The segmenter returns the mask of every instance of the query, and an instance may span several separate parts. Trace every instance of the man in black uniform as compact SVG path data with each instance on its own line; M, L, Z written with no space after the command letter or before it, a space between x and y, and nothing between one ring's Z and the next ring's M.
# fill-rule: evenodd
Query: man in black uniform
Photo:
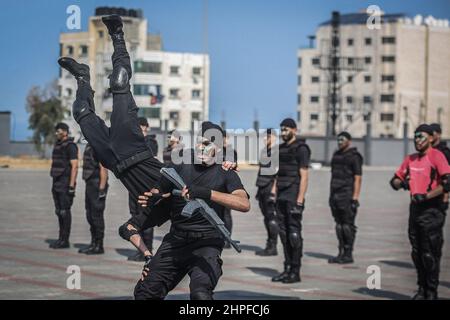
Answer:
M58 123L55 128L56 142L54 146L52 157L52 164L50 174L53 179L52 189L52 193L55 206L55 212L58 218L59 226L59 236L58 240L50 245L51 249L70 248L69 240L71 228L71 208L75 195L76 181L78 169L78 146L73 142L73 138L69 137L69 128L67 124L63 123Z
M276 132L272 129L267 129L265 140L266 146L261 152L259 166L260 166L256 183L258 190L256 196L262 214L264 218L264 224L267 234L267 240L265 249L255 252L256 255L265 256L273 256L277 255L277 241L279 229L276 219L275 196L272 192L276 174L276 168L272 167L275 165L274 159L278 160L278 148L276 148Z
M448 163L450 164L450 150L447 145L447 143L441 140L442 129L441 128L440 124L436 123L433 123L429 125L432 128L433 132L433 146L436 150L437 149L443 153L446 158ZM449 205L449 197L448 193L443 194L442 208L445 212L448 211Z
M180 214L186 204L185 199L204 199L219 215L227 207L238 211L247 212L250 208L249 198L235 170L224 170L220 164L223 160L220 150L222 146L222 131L219 126L208 122L204 122L194 150L184 151L184 160L188 160L179 165L172 165L187 185L182 191L182 197L172 197L163 201L169 201L172 225L170 231L164 238L154 257L150 259L151 254L143 244L138 232L146 222L135 216L121 227L121 234L123 238L129 240L145 254L148 259L141 279L135 287L135 299L164 299L169 292L188 274L191 280L190 285L190 297L194 300L209 300L213 298L213 291L222 273L222 261L220 257L224 245L224 241L216 229L201 215L201 208L196 210L191 217L184 217ZM169 197L174 187L167 179L163 177L156 188L140 197L140 203L145 206L157 196ZM211 130L216 132L210 134Z
M335 229L339 244L339 252L337 256L329 259L328 263L337 263L342 264L353 263L353 255L352 255L356 232L355 220L359 203L359 198L361 187L362 170L363 158L356 148L351 147L352 138L350 134L344 131L338 135L338 150L334 153L331 163L331 178L329 204L336 224Z
M104 215L108 185L108 171L98 161L95 156L94 151L91 146L87 143L83 156L83 170L82 177L86 184L85 195L85 207L87 220L90 226L91 238L91 244L85 248L80 248L79 253L84 253L90 255L104 253L103 243L105 226Z
M181 153L185 145L181 142L182 138L178 131L174 130L169 133L168 137L169 141L168 140L168 145L163 151L163 162L165 165L172 164L174 159L172 158L181 156L180 151Z
M147 119L143 117L141 117L138 119L140 127L145 138L145 141L149 149L153 154L155 158L158 153L158 145L156 139L148 134L149 126ZM141 232L141 236L147 248L152 252L153 246L154 229L151 227ZM139 210L138 205L136 201L133 197L131 193L129 193L129 208L131 216L138 214ZM128 258L128 260L133 261L145 261L144 255L138 250L136 254Z
M284 142L279 148L279 168L272 193L276 194L276 211L280 237L283 247L285 259L284 264L284 271L271 279L275 282L292 283L301 281L300 274L302 251L303 253L302 224L302 218L305 205L305 199L308 183L308 171L311 153L308 145L301 140L297 138L297 125L293 119L287 118L281 122L281 136Z
M113 97L113 111L111 117L111 127L107 127L104 121L95 114L95 107L93 99L94 93L90 85L89 66L77 63L73 58L63 57L58 60L60 66L70 72L77 80L78 88L72 114L80 126L84 136L92 147L100 163L106 168L112 171L132 195L136 202L138 196L153 187L154 183L161 177L159 171L163 165L156 159L148 148L139 125L137 113L138 109L131 93L129 84L132 74L130 58L126 48L124 37L122 19L117 15L102 17L102 21L107 27L112 40L114 51L112 58L113 71L110 77L110 87ZM150 217L152 226L160 225L167 221L169 217L167 213L155 209Z

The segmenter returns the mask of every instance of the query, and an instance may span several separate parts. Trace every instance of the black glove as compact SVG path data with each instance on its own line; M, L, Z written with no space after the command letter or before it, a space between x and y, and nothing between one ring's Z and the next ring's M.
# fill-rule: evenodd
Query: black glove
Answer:
M163 198L162 195L164 195L160 192L161 193L152 193L152 196L148 198L147 205L149 207L151 207L155 205Z
M297 203L291 210L291 212L290 210L291 215L296 215L301 216L303 213L305 207L303 203Z
M354 212L356 212L358 208L360 205L358 200L354 199L351 202L351 210Z
M405 180L401 182L401 186L404 190L408 190L410 189L409 185L409 181L410 180L406 179Z
M152 255L148 255L143 258L145 258L144 269L147 268L148 268L149 265L153 257Z
M106 197L106 189L99 189L98 200L104 200Z
M69 187L68 194L70 197L74 198L75 196L75 187Z
M427 200L426 195L427 194L415 194L412 199L414 203L419 204L425 202Z
M194 199L198 198L208 200L211 198L211 189L196 185L194 185L189 187L188 186L188 191L189 199L193 200Z

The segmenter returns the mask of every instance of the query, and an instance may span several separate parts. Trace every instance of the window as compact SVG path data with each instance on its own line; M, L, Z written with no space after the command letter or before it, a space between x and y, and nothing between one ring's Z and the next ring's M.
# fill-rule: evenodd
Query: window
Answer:
M372 39L370 38L365 38L365 45L366 45L370 46L372 43Z
M310 114L310 120L313 121L318 121L319 119L319 114Z
M321 79L317 76L312 76L311 78L311 82L314 83L318 83L320 80Z
M385 122L393 122L394 120L394 114L392 113L381 113L380 116L380 121Z
M395 37L382 37L382 44L395 44Z
M318 103L319 101L319 96L311 96L310 98L310 102L313 103Z
M297 97L297 104L300 105L301 103L301 94L298 94Z
M302 60L299 56L298 61L298 68L301 68L302 64Z
M71 97L72 95L72 89L70 88L66 88L66 95L67 97Z
M68 47L67 45L67 54L69 55L73 55L73 50L74 52L73 46L69 45Z
M201 97L201 90L194 89L196 90L192 90L192 99L200 99Z
M99 31L98 32L98 36L99 38L103 38L104 34L105 33L101 30Z
M395 80L395 76L393 75L382 75L381 77L381 81L384 82L394 82Z
M349 114L347 114L346 117L347 122L353 122L353 115Z
M179 118L179 112L177 111L173 111L169 113L169 118L172 120L178 120Z
M346 101L348 104L352 104L353 102L353 97L352 96L348 96L346 97Z
M192 112L191 115L191 120L194 121L199 121L200 119L201 113L199 112Z
M136 95L149 95L149 86L147 85L139 84L135 84L133 87L133 94Z
M179 66L170 66L170 75L173 76L178 76L179 74Z
M347 82L350 83L354 82L353 81L353 76L348 76L347 78Z
M395 56L382 56L382 62L395 62Z
M365 64L370 64L372 60L372 58L370 57L366 57L364 58Z
M170 89L169 91L169 95L170 99L179 99L179 89Z
M298 84L300 87L301 83L301 77L299 74L298 79Z
M363 99L363 103L368 104L368 103L372 103L372 97L370 96L364 96Z
M156 108L152 107L151 108L147 107L140 107L138 112L138 116L141 117L149 118L154 119L159 119L160 117L160 108Z
M313 63L311 64L315 66L320 64L320 59L318 58L312 58L311 62Z
M366 83L370 83L371 81L371 76L370 75L366 75L365 77L364 75L364 80Z
M354 39L351 38L347 40L348 47L349 46L353 46L354 44Z
M200 76L201 74L201 68L199 67L193 67L192 69L192 73L193 75Z
M79 55L80 57L84 57L87 56L88 52L88 46L84 45L81 45L79 51Z
M300 122L301 122L301 112L299 111L297 111L297 121Z
M392 94L381 94L380 99L381 102L394 102L395 100L395 96Z
M354 61L354 59L352 58L347 58L348 65L353 65Z
M134 64L134 68L136 73L146 73L161 74L161 63L159 62L136 61L135 61Z

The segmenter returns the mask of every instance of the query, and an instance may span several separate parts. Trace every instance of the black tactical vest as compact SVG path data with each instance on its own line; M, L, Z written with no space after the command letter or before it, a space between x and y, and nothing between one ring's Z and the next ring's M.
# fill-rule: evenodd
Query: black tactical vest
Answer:
M279 168L277 176L277 186L279 190L285 189L286 188L293 184L300 184L300 179L299 168L296 157L297 150L300 148L306 148L309 154L311 153L309 146L303 141L297 138L292 144L288 145L285 143L281 144L279 148Z
M265 147L261 152L260 156L258 176L256 182L256 186L262 188L267 186L273 182L275 178L278 168L272 168L271 169L272 160L278 161L274 159L278 156L277 147L273 149ZM265 174L261 174L261 170L264 168L271 168L264 171L272 171Z
M362 155L358 152L356 148L349 148L346 152L342 152L339 150L335 152L332 158L331 167L331 175L332 173L330 189L332 193L353 193L354 181L354 173L352 170L352 163L356 160L355 157L359 158L361 165L363 161Z
M450 149L448 147L446 142L440 142L435 148L442 152L446 158L448 163L450 164Z
M83 180L94 179L99 179L100 175L100 167L99 163L95 157L93 148L88 144L87 143L83 156L83 171L82 176Z
M63 175L66 176L70 176L70 172L71 166L70 162L68 149L71 144L76 144L73 142L73 138L69 138L64 141L57 141L54 146L52 156L52 164L50 174L53 178L59 177Z

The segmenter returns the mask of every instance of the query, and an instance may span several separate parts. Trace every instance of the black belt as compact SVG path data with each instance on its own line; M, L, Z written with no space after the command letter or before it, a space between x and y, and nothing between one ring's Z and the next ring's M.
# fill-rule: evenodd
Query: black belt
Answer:
M215 230L202 232L188 231L177 229L173 227L171 227L170 232L171 233L179 237L192 239L209 238L221 238L220 234L216 231Z
M121 174L129 168L145 160L153 157L153 153L149 150L148 150L141 152L131 157L121 161L117 164L113 171L116 177L119 178Z

